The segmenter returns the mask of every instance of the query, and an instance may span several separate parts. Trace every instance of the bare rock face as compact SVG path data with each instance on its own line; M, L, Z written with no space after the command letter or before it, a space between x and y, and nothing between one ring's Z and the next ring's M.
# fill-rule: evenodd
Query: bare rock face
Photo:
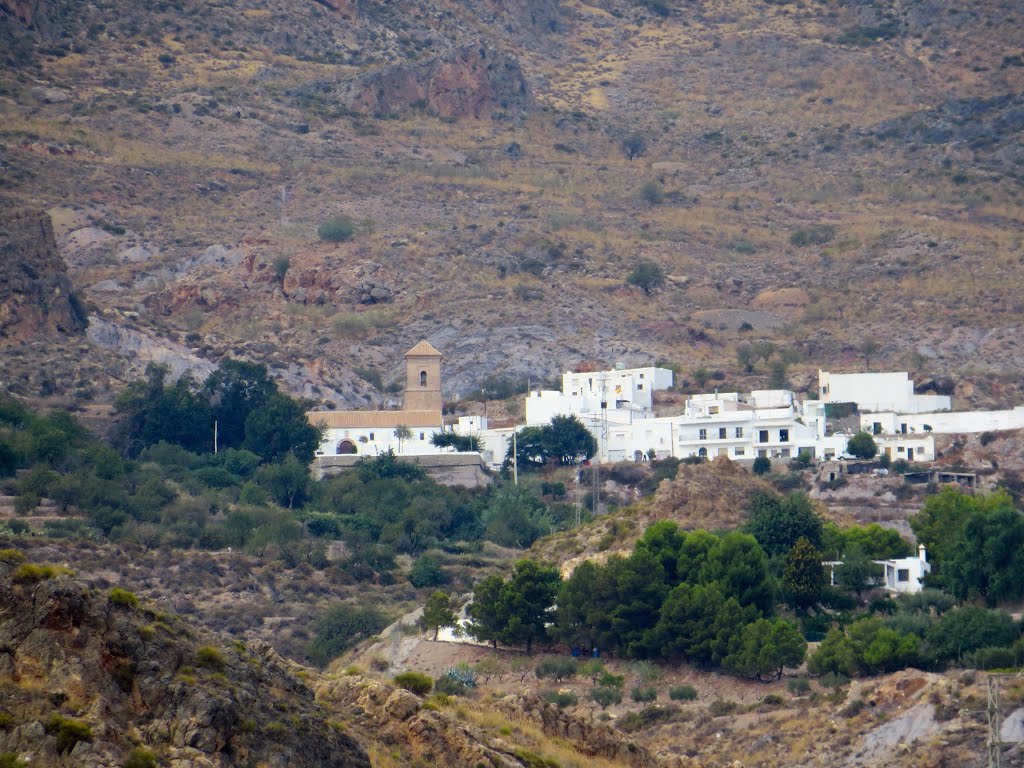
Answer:
M315 1L338 13L343 19L352 20L356 17L357 13L356 3L352 0L317 0Z
M17 551L1 550L0 555L0 674L6 679L3 697L8 726L0 730L0 752L12 752L33 765L102 768L122 766L131 748L143 747L163 756L159 764L180 768L229 768L252 765L287 766L294 768L369 768L370 762L360 747L329 724L313 700L313 694L290 665L265 644L246 645L188 625L180 618L141 606L130 593L102 593L74 579L25 561ZM58 718L74 723L76 736L69 739Z
M85 314L73 292L73 287L67 274L66 267L58 251L50 218L46 213L35 211L15 211L0 220L0 338L26 339L49 333L76 335L84 331L87 324Z
M351 109L366 114L400 113L415 107L421 107L442 117L487 117L495 112L526 108L530 102L529 89L518 61L512 56L479 43L459 47L424 63L413 65L397 65L365 76L350 86L350 91L345 100Z
M623 736L616 730L605 724L576 717L535 695L508 695L497 703L498 708L513 716L525 716L541 727L545 735L570 741L587 756L624 762L635 768L655 768L660 764L648 751Z
M44 0L0 0L0 12L4 12L14 17L22 26L26 27L30 26L36 17L42 15L45 4Z

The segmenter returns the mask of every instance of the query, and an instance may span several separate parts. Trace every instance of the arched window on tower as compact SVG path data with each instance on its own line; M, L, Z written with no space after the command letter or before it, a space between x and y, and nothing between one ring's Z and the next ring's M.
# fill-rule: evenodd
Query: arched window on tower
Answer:
M420 371L420 387L427 387L427 371Z

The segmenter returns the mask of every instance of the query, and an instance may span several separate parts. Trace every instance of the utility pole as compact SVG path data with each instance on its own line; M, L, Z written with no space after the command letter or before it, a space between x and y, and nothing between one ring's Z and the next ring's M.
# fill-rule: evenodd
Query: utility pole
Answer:
M218 421L215 420L214 427L214 453L217 454L218 450Z
M1003 680L1024 677L1024 672L1016 673L987 673L987 705L986 709L988 730L987 746L988 752L988 768L1003 768L1001 760L1003 749L1007 747L1020 746L1024 742L1002 741L1002 713L1000 697L1000 685Z

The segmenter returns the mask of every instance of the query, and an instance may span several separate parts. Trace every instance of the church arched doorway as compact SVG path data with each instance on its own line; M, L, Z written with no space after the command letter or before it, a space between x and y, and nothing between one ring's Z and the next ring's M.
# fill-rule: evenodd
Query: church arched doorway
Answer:
M348 439L343 439L338 443L337 452L340 455L348 455L357 454L357 449L355 443Z

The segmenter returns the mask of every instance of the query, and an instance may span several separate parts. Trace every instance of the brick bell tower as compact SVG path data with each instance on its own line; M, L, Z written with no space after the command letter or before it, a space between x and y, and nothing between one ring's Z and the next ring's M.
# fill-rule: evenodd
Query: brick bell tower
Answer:
M404 395L403 410L419 410L442 411L441 364L442 354L425 340L418 343L404 355L407 369L407 382Z

